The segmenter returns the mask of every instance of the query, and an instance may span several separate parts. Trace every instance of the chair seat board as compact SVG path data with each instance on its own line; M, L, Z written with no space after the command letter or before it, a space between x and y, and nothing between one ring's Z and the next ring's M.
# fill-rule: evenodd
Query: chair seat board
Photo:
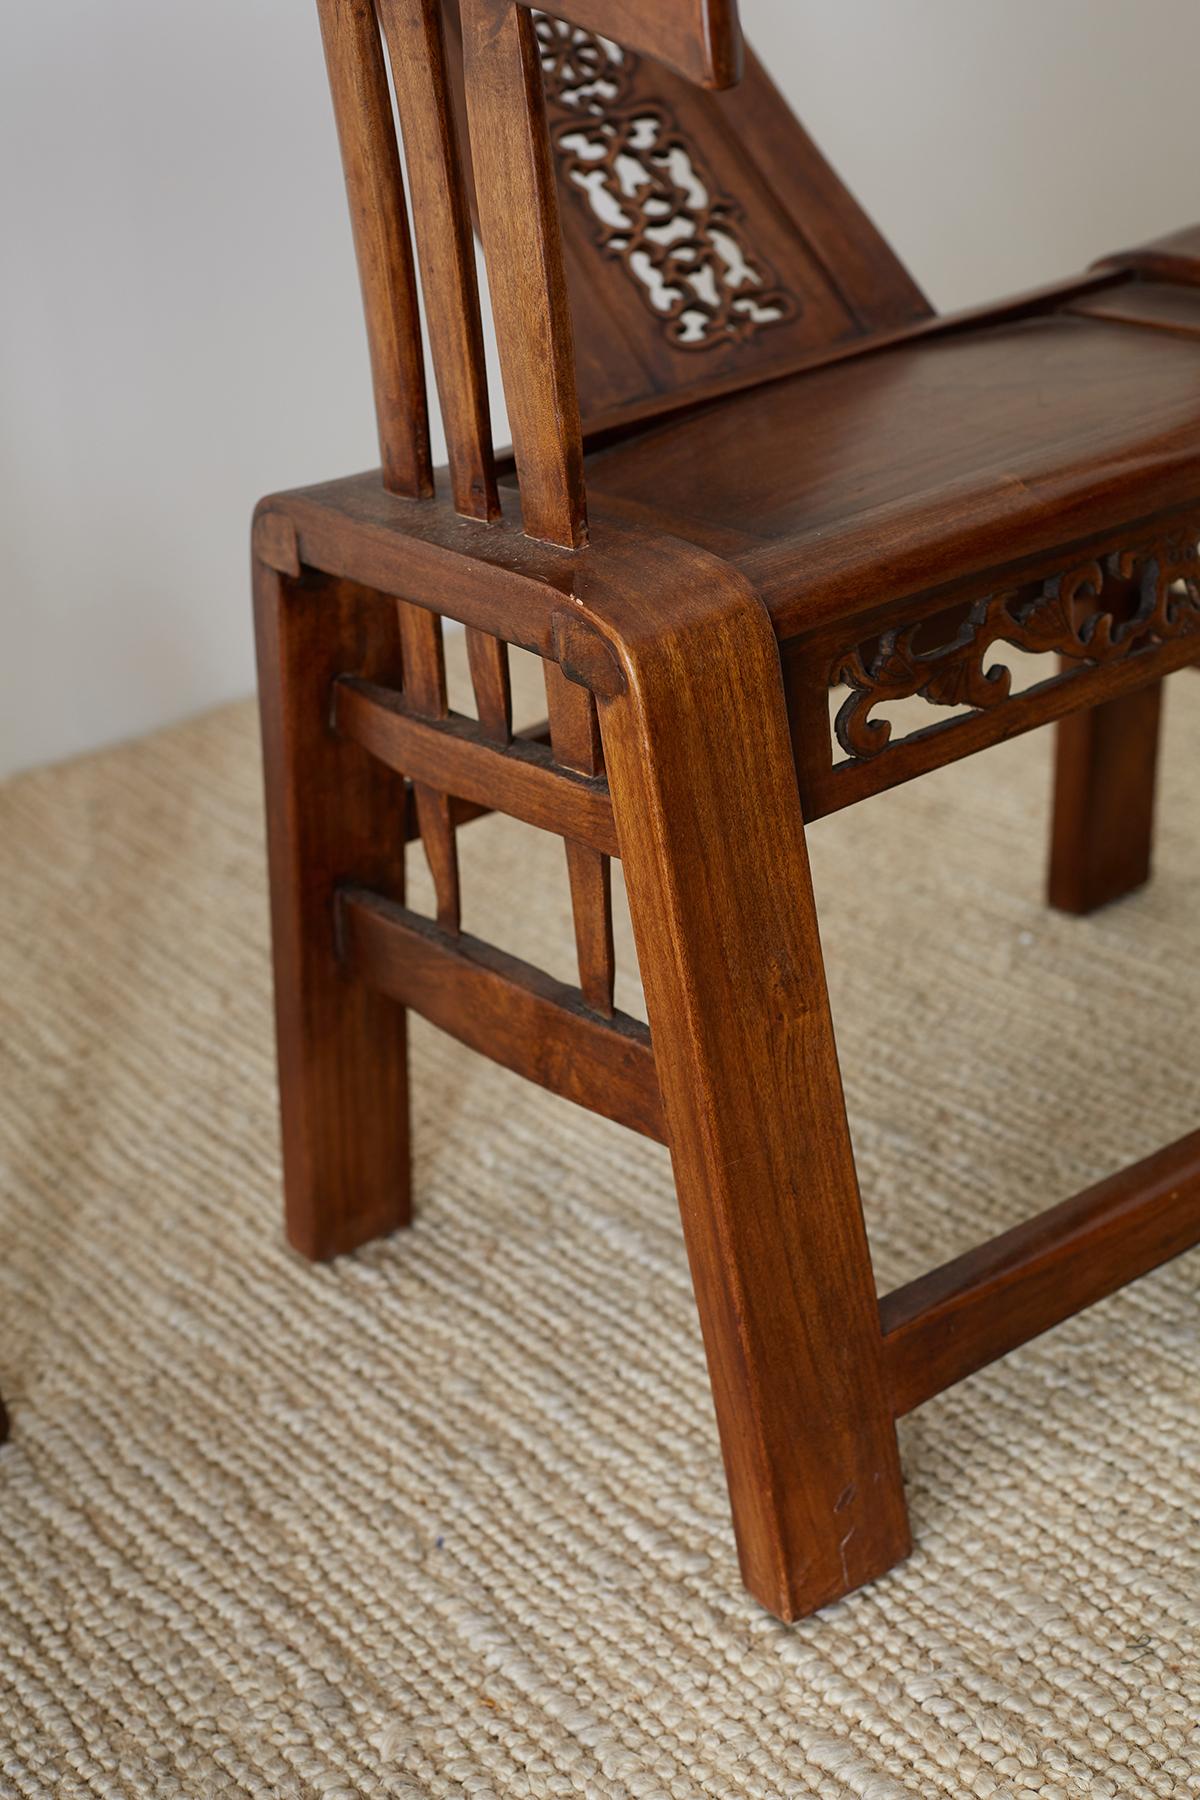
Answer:
M1200 343L1162 331L1128 329L1104 320L1055 314L907 344L733 395L593 453L585 461L590 496L638 522L715 548L744 570L764 599L783 638L916 587L931 587L1001 557L1016 541L1029 551L1070 540L1101 497L1116 516L1134 518L1200 496Z

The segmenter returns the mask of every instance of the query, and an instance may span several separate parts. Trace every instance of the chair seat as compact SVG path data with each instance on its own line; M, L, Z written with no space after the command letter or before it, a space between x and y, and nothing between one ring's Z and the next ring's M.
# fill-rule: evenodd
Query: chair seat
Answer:
M1098 508L1115 524L1200 498L1200 291L1177 299L1168 324L1138 322L1136 304L1105 317L1066 311L906 342L737 393L590 454L585 475L594 509L637 519L707 547L741 567L761 592L783 637L798 634L840 617L1080 538L1093 527Z

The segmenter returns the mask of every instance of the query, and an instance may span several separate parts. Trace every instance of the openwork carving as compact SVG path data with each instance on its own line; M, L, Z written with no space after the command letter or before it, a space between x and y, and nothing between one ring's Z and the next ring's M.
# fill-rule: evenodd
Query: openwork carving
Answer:
M537 37L545 95L549 106L577 111L602 112L607 108L630 100L634 75L640 60L610 40L537 10L532 14Z
M608 40L540 12L533 13L555 150L566 178L592 212L598 244L621 263L676 348L702 350L748 337L797 313L796 302L746 242L742 211L732 199L717 194L706 169L667 105L634 95L639 59Z
M974 603L951 641L919 649L928 621L888 631L871 647L860 645L834 663L830 685L851 688L834 724L838 742L850 758L870 758L885 750L891 738L891 722L870 717L875 706L919 696L934 706L988 709L1002 705L1011 696L1011 671L1002 664L987 665L988 652L998 641L1031 653L1056 653L1081 665L1100 666L1132 656L1172 639L1200 634L1200 521L1198 517L1154 545L1119 552L1070 570L1033 587L1009 590ZM1070 669L1058 679L1071 679Z

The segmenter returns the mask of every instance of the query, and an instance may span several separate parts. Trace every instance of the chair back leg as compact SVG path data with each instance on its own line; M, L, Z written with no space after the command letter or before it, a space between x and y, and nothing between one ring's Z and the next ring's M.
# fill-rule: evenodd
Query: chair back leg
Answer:
M358 882L403 899L406 796L403 778L332 730L330 696L339 673L362 673L379 680L400 679L398 628L394 604L347 580L308 573L290 575L257 555L254 564L255 613L265 778L287 1234L292 1245L309 1259L328 1259L410 1222L409 1124L405 1013L395 1002L345 973L335 940L335 895L340 884ZM255 534L258 549L286 566L290 557L269 525Z

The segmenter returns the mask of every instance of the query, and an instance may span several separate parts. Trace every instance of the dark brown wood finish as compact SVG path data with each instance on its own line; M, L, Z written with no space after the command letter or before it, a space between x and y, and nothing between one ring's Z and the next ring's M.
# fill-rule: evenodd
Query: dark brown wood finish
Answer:
M435 769L457 797L497 810L610 855L617 854L617 839L607 785L602 778L585 776L571 768L557 766L549 749L539 742L520 736L505 748L493 744L475 722L451 714L436 722L408 711L404 696L385 686L354 678L337 681L332 697L332 712L338 731L420 785L430 785Z
M667 4L648 6L641 0L569 0L563 16L590 34L602 34L675 69L682 77L706 87L727 87L740 78L742 59L736 0L668 0Z
M511 676L506 643L490 634L467 628L465 638L478 720L486 735L502 747L508 745L512 738L512 705Z
M612 662L612 677L598 704L678 1196L706 1347L744 1579L759 1599L785 1619L807 1613L891 1566L910 1547L895 1433L884 1391L874 1289L830 1017L776 643L767 616L748 585L707 554L633 540L581 573L580 596Z
M403 600L398 605L403 664L404 699L411 711L434 722L449 716L441 617ZM449 794L439 785L424 782L410 769L405 770L412 780L420 835L436 890L438 923L448 932L458 931L461 909L457 846Z
M1072 314L1126 323L1136 328L1151 326L1190 337L1200 336L1200 284L1192 286L1173 286L1165 282L1123 280L1098 291L1075 298L1067 308Z
M657 528L715 549L745 572L771 610L779 636L786 641L896 602L901 618L928 592L1154 514L1195 503L1200 490L1200 386L1195 345L1172 334L1053 313L942 336L919 334L881 353L850 358L748 390L600 449L586 459L589 504L605 504L644 529Z
M615 974L610 857L577 838L567 837L565 845L572 902L581 991L587 1004L603 1016L612 1015ZM559 764L595 781L603 776L603 756L595 698L586 688L568 680L556 664L547 662L545 671L552 753Z
M758 60L748 52L743 80L725 92L702 92L668 67L540 12L535 17L554 151L567 282L576 334L577 386L586 429L596 430L760 380L827 353L930 318L930 304L797 122ZM581 184L578 136L581 126L608 158L607 192L619 201L614 155L642 165L647 185L639 222L659 229L669 213L676 236L673 257L640 240L636 245L659 264L668 292L654 295L645 263L640 276L630 266L630 247L609 232L599 201ZM681 342L680 315L693 312L706 270L714 279L692 324L706 320L700 343ZM654 152L667 146L686 157L687 183L666 178ZM771 296L770 319L733 311L732 302L761 298ZM731 243L747 265L736 288L726 276ZM451 87L465 138L465 109L451 57ZM598 110L591 83L601 71L607 96ZM457 6L447 0L447 23L452 39L458 35ZM1113 273L1089 277L1090 287L1117 279Z
M446 432L453 503L461 515L488 520L498 515L484 353L471 224L461 170L460 149L450 103L442 16L439 0L377 0L380 17L386 31L414 201L414 221L427 300L426 313L433 348L440 404Z
M341 892L342 945L347 963L365 982L460 1037L463 1041L546 1088L660 1141L665 1137L654 1059L645 1025L617 1013L602 1022L593 1017L574 992L536 968L471 937L447 935L428 920L374 894L347 886Z
M293 581L256 558L255 596L271 886L275 984L288 1238L309 1258L328 1258L408 1223L411 1215L405 1017L390 1000L345 976L334 932L335 894L340 883L356 880L402 899L404 790L401 778L331 727L329 701L332 684L344 671L359 670L395 681L400 668L395 625L370 591L310 572Z
M509 417L521 487L523 529L529 536L573 548L586 541L587 522L582 470L582 435L575 380L573 349L536 37L529 11L506 0L462 0L465 79L476 189Z
M1098 266L1136 273L1142 279L1195 287L1200 286L1200 225L1192 225L1148 243L1104 258Z
M1021 732L1127 696L1200 657L1200 510L1194 508L985 574L969 585L889 602L864 615L851 633L840 623L785 646L794 746L806 818L815 819ZM1005 645L1042 656L1045 673L1032 687L1017 692L1002 661ZM904 736L894 733L884 711L890 704L917 696L928 703L928 723ZM828 691L840 687L846 692L831 735L825 713ZM1128 770L1121 777L1125 799L1132 799L1135 782ZM1137 751L1129 762L1145 770L1147 757ZM1153 805L1148 792L1137 804L1144 815ZM973 710L948 717L949 709L965 705Z
M386 75L372 0L317 0L344 170L367 324L384 487L393 493L421 497L433 491L420 328L404 191Z
M1200 230L1113 258L1086 275L961 316L939 320L750 58L742 87L702 94L737 71L737 23L729 0L579 0L562 21L507 0L463 0L464 71L430 0L377 0L393 60L451 474L432 496L407 231L378 33L364 0L320 0L371 337L385 469L264 501L254 527L288 1234L310 1256L332 1255L409 1219L404 1013L411 1008L513 1071L670 1146L746 1584L782 1618L799 1617L887 1569L909 1545L894 1418L1200 1238L1200 1137L1186 1139L878 1302L859 1202L807 860L804 823L1035 726L1059 721L1051 902L1081 912L1128 892L1148 875L1162 679L1200 655ZM571 987L461 931L457 828L494 809L561 836L568 862L580 981ZM492 457L467 216L473 170L516 455ZM650 1027L615 1011L610 859L622 858ZM544 659L549 725L513 735L508 646ZM448 706L443 620L464 625L476 718ZM435 879L436 920L404 905L403 843L419 833ZM1009 648L1043 657L1044 678L1018 693L1003 662ZM923 708L923 728L891 717L900 702Z
M886 1369L894 1410L899 1415L1200 1242L1200 1135L1198 1131L888 1295L881 1303Z
M1162 681L1153 681L1128 694L1066 717L1058 723L1053 825L1048 882L1049 904L1069 913L1085 914L1135 890L1150 878L1163 689Z

